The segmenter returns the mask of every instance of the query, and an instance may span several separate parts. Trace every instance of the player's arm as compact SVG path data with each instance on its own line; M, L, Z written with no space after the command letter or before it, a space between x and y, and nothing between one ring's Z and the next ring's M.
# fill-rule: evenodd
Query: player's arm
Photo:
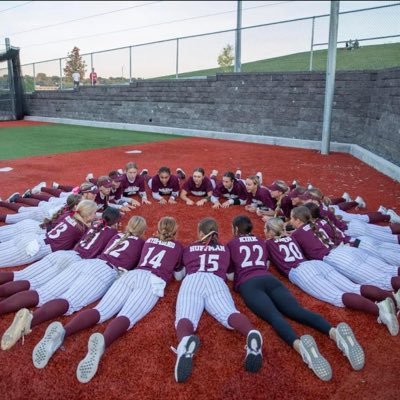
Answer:
M190 199L189 199L187 195L189 193L184 189L183 188L180 194L180 198L184 201L185 201L187 205L192 205L195 203Z
M198 206L202 206L206 204L207 202L211 201L212 194L212 190L211 190L207 192L207 197L204 197L204 198L197 201L196 204Z

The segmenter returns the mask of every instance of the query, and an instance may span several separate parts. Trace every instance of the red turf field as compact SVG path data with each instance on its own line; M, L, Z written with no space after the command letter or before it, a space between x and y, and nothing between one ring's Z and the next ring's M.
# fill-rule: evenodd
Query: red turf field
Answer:
M173 377L175 356L168 347L177 345L174 330L174 305L179 284L174 282L156 308L125 336L111 346L103 357L98 373L89 384L84 385L75 380L76 365L86 352L87 339L95 330L104 331L106 323L70 338L64 343L66 351L60 351L44 370L36 370L31 361L31 351L44 332L47 324L37 327L25 340L25 345L18 344L8 352L0 351L0 390L4 399L94 399L289 399L398 399L400 392L397 366L400 359L400 337L391 337L385 328L377 324L372 317L361 313L336 308L309 297L285 280L286 284L305 306L322 314L334 324L343 321L350 323L366 352L366 367L360 372L352 371L344 358L328 338L303 326L293 323L299 334L310 333L314 335L322 352L331 363L335 375L329 384L319 381L294 352L281 341L267 324L250 313L235 293L234 297L240 310L246 313L264 336L264 364L260 373L250 374L243 371L244 339L238 333L228 331L204 313L198 331L201 341L200 349L194 360L194 371L186 384L176 384ZM21 191L43 180L69 184L79 184L89 171L99 175L124 166L127 161L136 161L140 168L147 167L153 174L159 166L182 167L188 173L198 165L209 171L214 168L222 172L240 167L245 175L261 170L264 175L264 184L276 179L291 181L295 178L304 183L310 182L319 187L328 195L340 195L345 191L365 198L369 210L375 210L382 203L400 211L400 184L381 174L349 155L337 154L322 156L315 151L215 140L189 138L135 146L126 146L104 150L37 157L0 162L0 167L10 166L15 169L8 173L0 173L0 197L5 197L14 191ZM182 204L161 206L156 203L137 211L146 218L149 226L148 235L153 234L159 217L167 215L175 216L180 224L179 239L186 244L195 239L196 222L203 216L214 216L219 222L222 242L230 238L230 222L233 216L245 212L237 207L224 210L190 207ZM14 315L7 315L0 318L0 334L11 322ZM262 223L254 219L257 235L262 233ZM126 154L125 150L142 149L142 154Z

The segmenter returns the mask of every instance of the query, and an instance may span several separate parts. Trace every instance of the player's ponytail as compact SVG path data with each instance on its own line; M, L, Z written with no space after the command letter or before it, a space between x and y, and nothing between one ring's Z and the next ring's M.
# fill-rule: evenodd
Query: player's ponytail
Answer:
M253 226L252 222L249 217L242 215L238 215L233 219L232 223L233 229L235 236L247 236L252 234Z
M216 246L219 244L218 239L218 226L216 220L212 218L208 217L201 220L198 225L198 234L200 239L199 242L204 244L207 246Z
M65 206L60 208L51 218L45 218L40 226L42 229L46 229L48 231L52 229L53 227L52 225L54 221L56 221L60 216L64 214L72 211L79 203L82 199L82 195L78 194L72 194L68 196L67 201Z
M158 232L157 235L158 239L164 242L170 241L174 240L175 237L177 232L178 226L176 220L172 217L164 217L159 220L157 228L158 228Z
M73 218L82 223L83 225L87 226L92 222L88 220L89 217L96 212L97 208L97 204L94 201L90 200L83 200L77 205L76 210L75 214L74 212Z

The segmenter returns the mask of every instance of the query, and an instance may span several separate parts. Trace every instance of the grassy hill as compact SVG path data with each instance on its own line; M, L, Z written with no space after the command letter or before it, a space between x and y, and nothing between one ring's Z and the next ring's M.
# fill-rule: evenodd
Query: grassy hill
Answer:
M356 50L349 51L344 48L339 48L337 52L337 70L361 70L380 69L400 66L400 43L393 43L377 45L363 46ZM255 61L242 64L242 72L273 72L296 71L309 71L310 52L302 52L279 57ZM313 71L321 71L326 69L327 55L327 50L319 50L313 52ZM179 74L180 78L199 76L215 75L216 73L224 72L219 68L194 71ZM165 78L175 78L175 75L162 77ZM233 67L228 72L233 72Z

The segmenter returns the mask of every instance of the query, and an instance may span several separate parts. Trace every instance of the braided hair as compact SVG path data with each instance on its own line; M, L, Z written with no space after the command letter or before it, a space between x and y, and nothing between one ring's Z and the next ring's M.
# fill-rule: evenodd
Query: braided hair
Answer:
M294 218L298 219L304 223L304 224L308 224L311 228L313 232L317 237L325 246L330 247L330 241L320 230L316 223L312 222L311 217L311 213L309 209L305 206L298 206L293 209L291 213L292 218Z
M215 247L219 245L218 238L218 227L217 223L215 219L210 217L208 217L201 220L198 225L198 233L203 233L204 235L199 241L199 243L203 243L207 246Z
M176 220L172 217L168 217L168 216L160 219L157 227L158 231L156 235L157 238L161 241L166 242L174 240L175 237L177 232L178 226Z
M233 219L232 224L233 228L235 232L235 236L248 236L252 235L253 226L252 222L249 217L242 215L238 215Z
M68 212L69 212L73 211L74 207L76 207L82 199L82 195L78 194L72 194L68 196L65 206L61 208L55 213L53 214L51 218L45 218L41 224L40 223L40 228L45 229L48 231L52 229L52 224L62 215Z
M88 233L76 246L77 247L86 245L91 242L96 235L104 228L107 226L111 226L118 222L121 218L121 214L119 210L111 207L107 207L102 214L102 218L93 223L91 228Z

